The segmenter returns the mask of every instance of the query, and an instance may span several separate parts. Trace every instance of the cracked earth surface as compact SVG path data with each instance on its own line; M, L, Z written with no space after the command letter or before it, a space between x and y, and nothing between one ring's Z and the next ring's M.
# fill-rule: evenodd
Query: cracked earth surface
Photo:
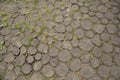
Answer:
M40 0L36 3L30 2L27 0L25 1L12 1L8 3L6 2L0 3L0 80L120 80L120 0Z

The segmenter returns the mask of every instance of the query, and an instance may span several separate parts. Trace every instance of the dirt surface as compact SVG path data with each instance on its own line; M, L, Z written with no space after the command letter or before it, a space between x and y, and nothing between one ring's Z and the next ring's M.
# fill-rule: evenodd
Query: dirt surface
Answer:
M40 0L33 2L27 0L25 1L18 1L4 2L0 2L0 80L120 80L120 0Z

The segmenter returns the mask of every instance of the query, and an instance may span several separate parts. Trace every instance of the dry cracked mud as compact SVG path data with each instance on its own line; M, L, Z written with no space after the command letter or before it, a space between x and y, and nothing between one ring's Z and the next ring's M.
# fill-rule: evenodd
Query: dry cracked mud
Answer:
M32 0L16 0L12 1L8 2L6 1L0 2L0 80L120 80L120 0Z

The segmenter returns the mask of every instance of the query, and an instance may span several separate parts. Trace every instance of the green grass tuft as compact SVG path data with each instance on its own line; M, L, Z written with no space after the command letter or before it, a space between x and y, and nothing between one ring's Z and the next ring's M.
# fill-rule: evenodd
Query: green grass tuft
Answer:
M28 35L28 37L27 37L29 41L32 41L33 40L33 36L32 35Z
M40 25L40 29L38 33L40 35L43 33L46 28L46 25L42 25L41 27Z
M51 13L53 11L48 7L45 8L45 13Z
M3 80L4 79L5 73L0 73L0 80Z
M4 21L2 24L3 27L8 27L8 26Z
M38 0L33 0L34 3L38 3L40 1Z
M93 53L89 53L90 57L90 59L93 59L94 57Z
M83 4L84 3L88 0L82 0Z
M15 2L22 1L29 2L38 3L40 1L38 0L0 0L1 3L6 2Z
M20 24L16 24L15 27L17 29L21 29L21 25Z
M4 42L0 42L0 49L1 51L4 47Z

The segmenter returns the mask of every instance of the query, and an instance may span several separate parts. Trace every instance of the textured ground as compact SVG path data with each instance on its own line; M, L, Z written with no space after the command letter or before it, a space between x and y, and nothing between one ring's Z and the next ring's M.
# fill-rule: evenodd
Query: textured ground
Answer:
M120 80L120 0L40 0L34 3L27 0L25 1L13 2L5 3L7 2L0 3L0 80Z

